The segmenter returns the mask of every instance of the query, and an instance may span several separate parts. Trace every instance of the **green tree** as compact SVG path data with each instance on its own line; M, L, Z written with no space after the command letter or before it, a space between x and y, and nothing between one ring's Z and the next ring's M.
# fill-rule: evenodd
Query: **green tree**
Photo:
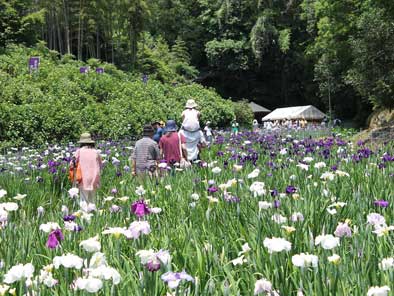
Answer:
M22 43L28 45L34 45L38 40L38 33L40 28L44 22L44 10L31 11L32 4L32 0L0 0L0 47L4 47L8 44L13 42Z
M350 42L353 56L353 63L346 76L348 84L354 88L364 100L371 102L375 108L385 107L386 108L394 108L394 25L391 17L387 10L380 8L376 8L369 5L364 5L364 10L357 22L357 33L350 38Z

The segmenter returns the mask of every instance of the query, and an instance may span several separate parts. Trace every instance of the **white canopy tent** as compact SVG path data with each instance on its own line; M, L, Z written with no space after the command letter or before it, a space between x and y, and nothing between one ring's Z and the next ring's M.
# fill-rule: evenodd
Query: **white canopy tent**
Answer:
M267 113L271 112L270 110L253 102L250 102L249 105L253 112L254 113Z
M311 105L303 106L281 108L277 108L262 119L264 121L284 120L289 119L295 120L298 119L303 119L313 121L319 121L323 120L326 116L325 114L315 107Z

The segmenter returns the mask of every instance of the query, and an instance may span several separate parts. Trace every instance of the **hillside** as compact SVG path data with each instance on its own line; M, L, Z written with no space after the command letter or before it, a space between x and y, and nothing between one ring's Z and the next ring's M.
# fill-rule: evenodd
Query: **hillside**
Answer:
M74 59L69 55L62 56L42 46L38 48L28 48L21 46L9 46L0 57L0 138L4 144L21 145L28 143L36 144L72 140L76 138L81 131L88 130L96 136L115 139L138 134L145 123L155 120L164 120L173 118L179 121L185 101L192 97L199 103L202 114L202 122L209 120L216 126L226 126L234 116L233 102L222 99L215 91L193 83L173 85L149 78L144 82L141 75L133 75L119 70L111 64L103 63L96 59L90 59L87 65ZM30 74L28 68L28 61L31 56L41 56L39 70ZM90 71L87 75L80 73L80 66L90 66ZM98 66L104 69L104 74L99 74L94 71Z

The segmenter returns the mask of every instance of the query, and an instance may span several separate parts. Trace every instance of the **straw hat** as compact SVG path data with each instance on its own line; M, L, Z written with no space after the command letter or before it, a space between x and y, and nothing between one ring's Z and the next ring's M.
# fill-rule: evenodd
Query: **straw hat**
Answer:
M194 99L191 99L187 100L185 107L185 108L189 109L196 108L198 106Z
M80 139L78 142L80 144L93 144L96 142L91 138L91 134L87 132L81 134Z
M152 121L152 126L156 124L163 126L165 125L163 124L165 124L163 120L158 121L160 120L158 120L153 122Z

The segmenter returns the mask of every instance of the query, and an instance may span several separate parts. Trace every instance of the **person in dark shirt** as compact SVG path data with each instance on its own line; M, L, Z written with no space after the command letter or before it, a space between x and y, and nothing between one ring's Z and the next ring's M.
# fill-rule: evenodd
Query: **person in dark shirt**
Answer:
M163 122L155 121L157 122L152 123L152 125L155 131L155 134L153 136L153 140L159 143L160 139L162 136L164 132L163 126Z

